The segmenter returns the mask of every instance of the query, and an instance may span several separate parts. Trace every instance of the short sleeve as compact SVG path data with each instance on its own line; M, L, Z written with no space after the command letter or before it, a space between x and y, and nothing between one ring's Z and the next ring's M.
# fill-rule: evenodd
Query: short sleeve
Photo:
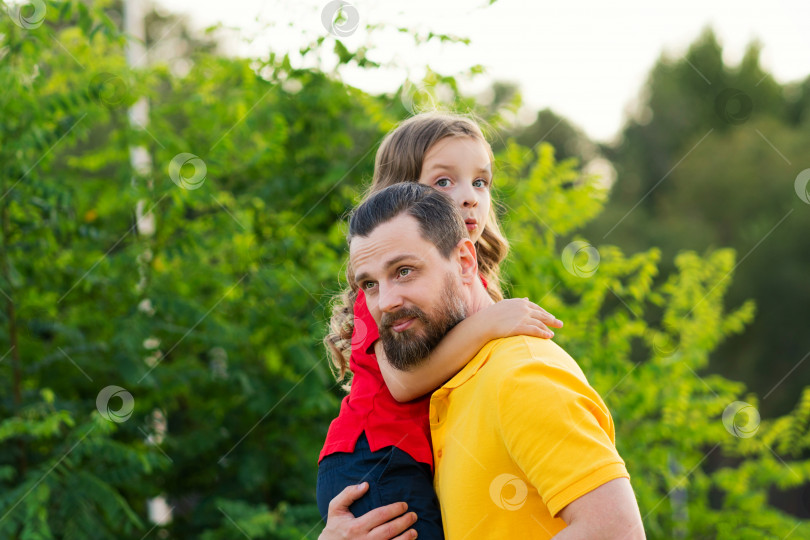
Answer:
M354 305L354 324L351 345L353 352L367 353L379 337L379 333L378 328L367 306L366 300L364 292L360 290Z
M614 445L614 427L609 411L599 395L587 382L575 362L570 360L571 365L561 359L552 359L520 364L507 369L500 381L498 392L498 420L504 442L510 455L535 487L552 515L557 516L560 511L573 501L609 481L621 477L629 477L624 464Z

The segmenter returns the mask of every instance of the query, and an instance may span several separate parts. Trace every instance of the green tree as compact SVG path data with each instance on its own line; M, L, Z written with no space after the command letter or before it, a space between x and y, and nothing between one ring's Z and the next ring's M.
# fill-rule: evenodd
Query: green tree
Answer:
M632 253L652 244L662 248L662 272L671 272L678 251L689 249L704 253L722 246L734 247L740 255L735 281L729 290L729 302L738 303L752 297L761 308L749 330L728 340L712 357L712 370L744 381L763 396L763 413L772 414L787 412L798 397L806 377L792 376L772 395L769 390L797 366L810 347L810 339L804 329L804 307L810 299L805 277L810 269L810 260L801 248L810 217L807 205L795 194L794 181L808 165L806 158L807 138L808 81L782 86L760 66L760 45L752 43L738 66L729 66L723 59L723 48L709 29L692 44L683 58L661 57L652 70L639 99L639 109L624 128L619 146L604 148L619 174L604 212L584 229L586 235L619 245ZM793 375L808 372L806 365Z
M122 113L114 106L107 82L122 65L121 55L109 55L122 45L114 25L104 15L77 2L43 4L42 9L19 8L2 4L0 79L3 89L0 104L0 184L0 214L3 311L0 333L4 361L0 366L4 388L0 400L0 536L7 538L52 538L54 533L70 537L113 537L143 529L144 502L157 491L147 479L166 467L162 457L137 434L127 433L105 407L96 408L96 398L101 389L120 379L120 366L116 365L115 322L123 307L133 306L127 286L130 271L120 258L101 259L105 251L117 248L108 232L129 227L129 214L106 206L128 198L108 187L102 196L96 190L125 170L114 163L126 163L125 148L120 147ZM71 159L75 147L89 139L94 128L114 134L105 147L86 151L80 160ZM98 195L98 207L110 210L101 221L95 213L86 213L81 201ZM80 274L97 265L102 267L79 283ZM82 68L94 58L93 71Z
M571 157L578 158L580 163L585 163L600 156L600 152L598 146L590 140L584 132L565 118L547 109L538 112L534 121L529 125L507 130L505 136L512 139L520 145L531 148L535 156L537 155L537 147L540 142L545 142L554 147L557 154L557 158L561 161ZM496 141L494 148L500 150L505 147L506 139Z

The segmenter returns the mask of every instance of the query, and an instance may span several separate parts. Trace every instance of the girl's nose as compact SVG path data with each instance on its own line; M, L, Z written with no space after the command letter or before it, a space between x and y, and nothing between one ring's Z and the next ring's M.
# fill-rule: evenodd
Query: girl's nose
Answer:
M477 206L478 201L476 195L472 186L465 186L461 195L461 202L463 207L473 207Z

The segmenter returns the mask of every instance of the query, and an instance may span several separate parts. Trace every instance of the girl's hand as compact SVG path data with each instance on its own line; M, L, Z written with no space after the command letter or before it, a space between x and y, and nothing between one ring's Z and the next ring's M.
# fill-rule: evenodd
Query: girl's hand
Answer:
M500 301L480 311L477 315L481 315L488 324L491 339L494 339L518 335L528 335L543 338L552 338L554 334L549 327L562 328L564 323L527 298L514 298Z

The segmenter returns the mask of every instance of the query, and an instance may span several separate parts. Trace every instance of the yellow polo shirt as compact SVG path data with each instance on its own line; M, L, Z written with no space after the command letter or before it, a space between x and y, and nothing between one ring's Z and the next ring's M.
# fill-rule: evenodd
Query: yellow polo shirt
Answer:
M558 513L572 501L613 479L629 476L615 446L613 420L603 400L589 384L576 362L553 341L524 336L492 340L457 374L431 396L430 419L435 465L434 483L440 502L446 540L480 538L550 538L566 526Z

